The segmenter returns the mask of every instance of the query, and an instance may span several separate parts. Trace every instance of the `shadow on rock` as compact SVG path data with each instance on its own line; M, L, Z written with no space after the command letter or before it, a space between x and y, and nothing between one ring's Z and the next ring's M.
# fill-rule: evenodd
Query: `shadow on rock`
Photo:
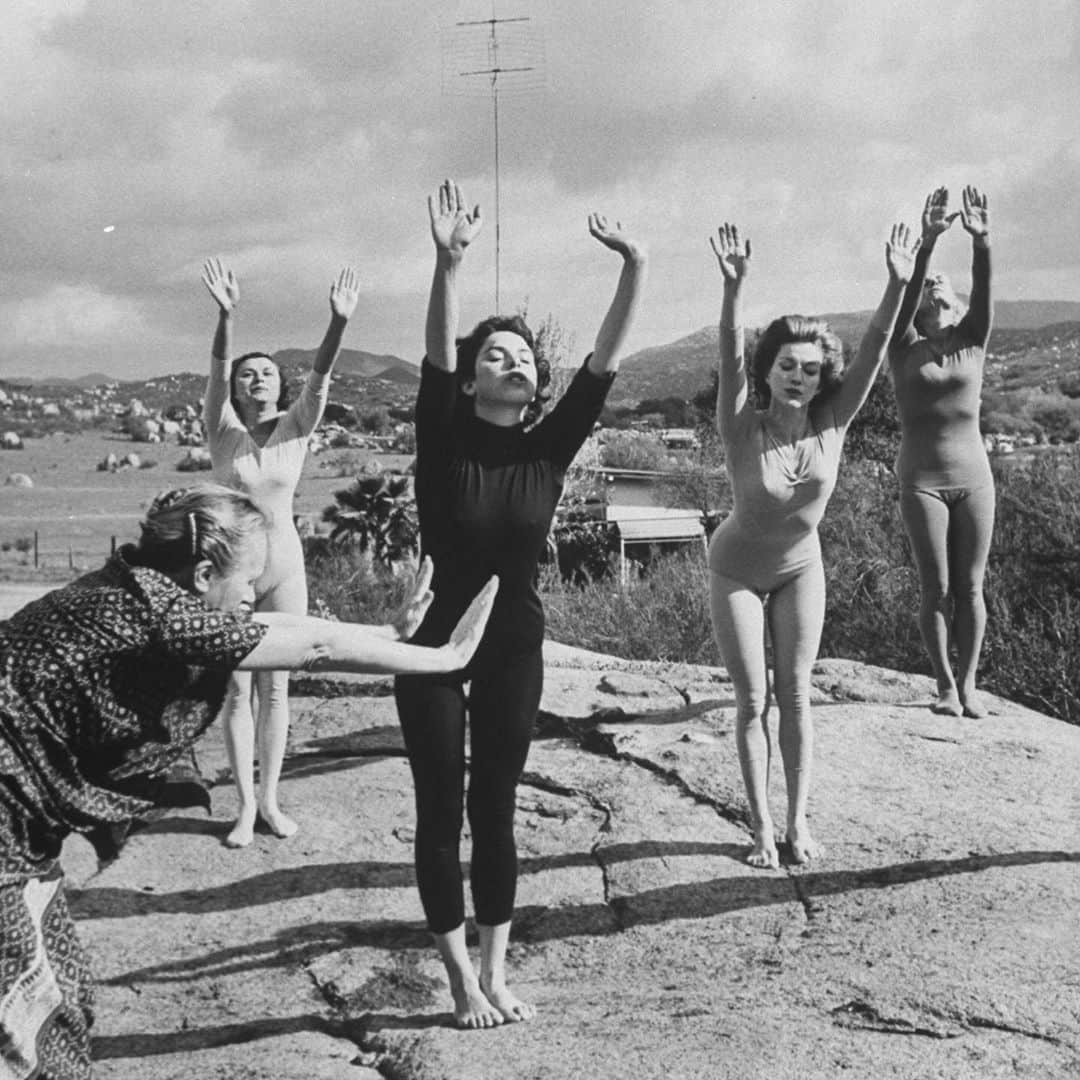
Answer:
M357 1019L339 1019L311 1013L296 1016L270 1018L254 1021L164 1033L148 1033L93 1037L92 1056L95 1062L111 1060L191 1053L202 1050L239 1045L267 1038L279 1038L284 1035L312 1032L352 1042L359 1046L364 1034L364 1028Z
M610 902L559 907L523 907L515 915L516 939L532 943L581 936L606 936L636 925L656 924L676 919L705 918L768 905L800 901L810 906L819 898L867 889L879 889L958 874L976 873L995 868L1021 867L1049 863L1080 863L1080 852L1031 851L966 857L954 860L925 860L864 870L715 878L709 881L670 885L615 899ZM273 969L296 964L307 964L317 957L353 947L393 950L430 948L430 938L423 925L383 920L373 921L308 923L292 926L261 942L251 942L200 956L134 970L106 981L116 986L139 981L180 981ZM653 856L661 845L649 843L648 850ZM352 864L337 864L339 873Z

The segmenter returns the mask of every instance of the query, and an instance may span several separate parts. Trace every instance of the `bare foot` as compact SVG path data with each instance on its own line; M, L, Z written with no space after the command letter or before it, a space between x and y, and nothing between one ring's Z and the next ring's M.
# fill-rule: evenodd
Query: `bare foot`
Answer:
M259 816L273 835L281 839L287 838L295 834L298 830L298 824L276 807L272 810L260 807Z
M451 984L451 991L454 1002L454 1020L457 1027L472 1030L491 1028L503 1024L503 1015L488 999L481 989L479 982L474 979L468 983Z
M242 813L223 841L224 845L229 848L242 848L252 844L255 819L254 813L250 814Z
M821 857L824 853L824 849L814 840L810 832L807 822L803 821L789 823L787 830L787 840L793 861L798 864L804 864Z
M498 1010L505 1021L510 1023L531 1020L536 1016L536 1008L532 1005L522 1001L513 994L506 985L504 980L489 980L481 979L481 989L488 1000Z
M931 708L932 712L939 715L960 716L963 710L956 688L950 688L944 691L939 692L938 696Z
M759 868L779 869L779 857L771 824L755 832L754 839L746 860L749 865Z
M972 718L981 718L986 717L988 710L983 696L973 689L962 692L961 697L963 708L963 715Z

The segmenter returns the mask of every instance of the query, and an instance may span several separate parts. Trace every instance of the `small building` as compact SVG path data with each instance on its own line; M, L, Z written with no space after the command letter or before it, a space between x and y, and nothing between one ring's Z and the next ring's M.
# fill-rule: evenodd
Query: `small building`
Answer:
M693 544L700 543L707 553L707 542L700 512L693 509L676 509L647 506L607 505L606 520L615 525L619 539L619 566L620 582L625 586L629 579L629 567L627 549L634 546L672 545L689 543Z

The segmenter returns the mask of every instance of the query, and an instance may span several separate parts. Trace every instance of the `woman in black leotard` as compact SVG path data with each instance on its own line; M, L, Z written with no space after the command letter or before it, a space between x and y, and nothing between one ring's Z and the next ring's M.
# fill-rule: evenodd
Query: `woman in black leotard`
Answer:
M396 700L414 779L417 809L416 854L418 884L427 920L450 980L457 1025L478 1029L530 1018L535 1012L506 988L504 965L515 895L517 866L513 827L517 782L524 766L541 696L544 616L534 580L569 463L594 426L615 372L644 279L645 252L616 222L612 228L601 214L589 215L589 232L624 259L616 294L598 334L593 351L551 413L532 428L525 425L538 414L551 371L534 354L532 334L520 318L492 316L455 344L458 321L457 274L463 255L480 228L480 208L468 209L459 187L447 180L428 203L437 256L426 325L426 354L416 412L417 444L416 492L423 550L435 560L435 601L412 642L419 644L440 639L443 627L453 622L474 585L497 572L501 585L489 627L471 666L455 677L397 679ZM480 943L479 978L467 953L464 922L464 889L458 854L465 802L472 835L471 887ZM467 798L464 779L466 711L469 719L471 755ZM471 682L467 700L462 683Z

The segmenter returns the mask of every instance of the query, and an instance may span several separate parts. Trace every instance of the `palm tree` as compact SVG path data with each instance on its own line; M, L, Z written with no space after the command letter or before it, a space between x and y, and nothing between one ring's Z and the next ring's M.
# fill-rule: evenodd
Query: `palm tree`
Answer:
M333 493L338 504L328 507L323 513L323 520L333 525L330 541L341 544L354 544L363 552L370 551L373 558L388 568L417 554L419 545L419 528L411 478L403 474L384 471L377 476L359 476L350 487Z

